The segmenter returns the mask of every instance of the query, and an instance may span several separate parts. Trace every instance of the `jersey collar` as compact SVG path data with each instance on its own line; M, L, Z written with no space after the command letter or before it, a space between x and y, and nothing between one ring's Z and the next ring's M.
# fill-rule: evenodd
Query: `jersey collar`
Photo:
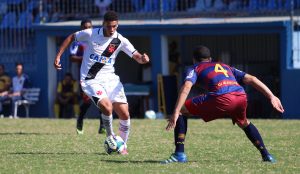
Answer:
M99 35L105 37L103 33L103 27L101 27L98 32ZM117 31L115 31L115 33L110 37L117 38ZM108 36L108 38L109 38L109 37Z

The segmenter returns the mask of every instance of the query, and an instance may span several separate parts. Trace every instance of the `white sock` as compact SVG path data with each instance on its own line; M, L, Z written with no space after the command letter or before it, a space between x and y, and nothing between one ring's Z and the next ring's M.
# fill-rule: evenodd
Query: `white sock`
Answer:
M126 144L127 142L130 130L130 119L127 120L120 120L119 123L119 132L120 136L124 141Z
M113 117L111 116L113 115L107 116L103 114L101 114L103 123L103 127L104 126L106 130L106 134L107 136L114 135L112 124Z

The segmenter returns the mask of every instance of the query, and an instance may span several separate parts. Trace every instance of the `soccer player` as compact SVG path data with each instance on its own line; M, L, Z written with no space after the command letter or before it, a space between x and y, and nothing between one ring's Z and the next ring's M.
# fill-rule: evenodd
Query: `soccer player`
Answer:
M80 106L80 111L79 115L77 119L76 130L77 134L82 134L84 133L83 128L83 122L84 116L86 113L91 104L91 101L89 97L81 90L81 94L83 102L82 103ZM82 62L84 51L84 49L88 46L84 43L86 42L80 42L74 41L70 47L70 60L73 62L79 63L78 64L80 67ZM81 25L80 26L81 30L92 28L92 21L89 19L85 19L81 21ZM99 109L100 115L100 125L98 131L99 134L105 133L105 129L102 122L101 112Z
M165 130L170 130L174 128L175 151L170 158L161 163L166 164L176 162L187 162L187 157L184 151L184 142L187 130L187 116L200 116L206 123L215 119L228 117L244 131L248 138L261 153L263 161L274 163L276 160L268 151L265 146L261 136L257 128L246 118L247 98L246 94L241 84L250 85L266 96L277 111L283 114L284 110L279 99L275 96L273 94L268 87L255 77L251 75L229 66L218 62L212 62L210 51L206 46L196 46L193 52L193 56L194 66L188 72L183 85L180 90L173 114L168 121L168 124ZM196 96L186 100L191 88L196 82L197 80L207 92L206 94Z
M103 19L103 23L101 28L96 28L79 31L68 36L64 41L59 49L54 62L55 69L60 69L61 67L60 60L61 56L65 50L73 40L87 42L87 47L84 52L83 60L80 71L81 73L81 86L86 95L89 96L97 107L102 111L102 117L104 126L106 130L106 135L109 137L114 135L112 124L112 112L115 111L120 119L119 124L119 133L122 139L127 143L130 127L130 119L127 100L125 94L123 86L119 78L115 73L114 65L117 55L120 51L124 51L129 56L139 63L144 64L149 62L149 58L147 54L140 54L127 39L117 32L118 24L118 16L116 12L112 11L105 12ZM121 154L128 154L127 149L125 149Z

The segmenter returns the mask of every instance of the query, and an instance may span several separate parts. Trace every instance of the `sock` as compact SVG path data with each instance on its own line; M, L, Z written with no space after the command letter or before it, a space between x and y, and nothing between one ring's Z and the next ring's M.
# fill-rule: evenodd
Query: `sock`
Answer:
M108 116L107 116L103 114L101 114L103 122L103 124L106 130L106 134L107 136L114 135L112 124L112 119L113 121L112 115Z
M269 153L265 147L264 143L263 142L262 138L259 132L255 126L251 123L246 127L245 126L244 131L247 136L249 139L253 144L260 152L263 158L264 157L267 155L269 155Z
M175 148L176 146L175 151L176 152L184 152L184 143L187 130L187 117L185 116L180 115L177 120L175 129L174 130L174 134Z
M119 125L119 132L120 136L124 141L126 144L127 142L130 130L130 119L127 120L120 120Z

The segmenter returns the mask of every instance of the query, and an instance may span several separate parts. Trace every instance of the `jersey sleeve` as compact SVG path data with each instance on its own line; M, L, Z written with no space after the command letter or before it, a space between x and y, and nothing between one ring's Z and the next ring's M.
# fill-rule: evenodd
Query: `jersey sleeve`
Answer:
M75 41L88 41L90 38L92 34L93 29L84 29L86 30L82 30L75 33Z
M231 69L233 73L233 75L234 75L236 79L239 84L243 84L243 79L246 73L233 67L231 67Z
M136 50L133 45L132 45L128 39L124 38L123 37L123 41L122 45L121 50L126 53L129 57L132 57L134 52L136 51Z
M196 83L197 79L197 75L194 69L195 68L188 68L186 72L185 82L186 81L191 81L194 85Z

